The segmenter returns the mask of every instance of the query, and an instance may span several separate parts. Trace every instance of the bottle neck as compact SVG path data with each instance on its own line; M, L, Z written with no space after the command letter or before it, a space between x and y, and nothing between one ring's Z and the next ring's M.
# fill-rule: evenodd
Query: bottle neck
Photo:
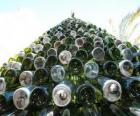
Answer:
M39 57L41 56L37 57L36 57L34 61L34 66L36 69L40 68L44 68L46 63L46 61L44 57Z
M88 83L84 83L86 84L83 84L79 86L78 87L76 91L77 97L77 101L78 99L79 103L83 103L81 104L88 103L86 104L94 102L95 104L95 93L96 95L94 87L90 84Z
M22 110L26 109L29 105L30 104L30 100L31 90L34 88L32 87L27 87L29 88L25 87L22 87L18 89L14 92L13 99L14 104L17 109Z
M99 67L97 63L95 62L89 62L91 61L87 62L84 66L84 73L87 78L91 79L95 79L98 75L99 71Z
M65 77L65 71L63 67L64 66L58 65L54 65L51 69L51 76L53 81L55 82L59 82L63 81L63 80Z
M13 103L12 100L13 96L13 92L5 92L4 94L0 95L0 114L3 113L7 112L8 111L12 111L10 110L14 109Z
M34 74L33 82L36 84L41 84L47 82L49 78L48 77L48 71L44 68L40 68L36 70Z
M38 86L40 87L36 87L32 90L30 98L31 109L32 108L35 109L33 108L38 109L43 108L47 106L49 103L49 97L48 88L45 86Z
M132 100L132 98L138 101L139 101L140 95L140 91L139 93L140 89L140 77L138 76L136 77L132 77L124 81L126 82L123 84L125 84L125 88L128 92L131 98Z
M71 92L72 92L70 87L68 85L64 84L60 83L62 84L58 84L53 90L53 95L52 93L53 100L55 104L56 105L60 107L62 107L66 106L70 103L71 99Z
M33 80L34 73L31 71L24 71L20 74L19 79L19 81L21 86L30 86L34 83L32 82Z
M115 80L104 77L100 77L99 79L98 77L98 82L101 87L103 92L104 98L111 102L113 102L118 101L121 97L122 92L121 85L119 84L120 83Z
M23 58L22 66L21 70L32 70L33 68L33 60L29 58L25 58L24 60Z

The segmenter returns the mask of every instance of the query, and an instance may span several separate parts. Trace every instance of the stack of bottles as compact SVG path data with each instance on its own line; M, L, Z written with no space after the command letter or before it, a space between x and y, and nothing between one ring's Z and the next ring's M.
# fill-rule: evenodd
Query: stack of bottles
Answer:
M122 41L110 34L104 29L99 28L92 24L88 23L76 18L74 16L61 22L61 23L42 34L38 39L22 51L21 51L13 57L9 58L8 62L3 64L0 69L0 115L3 116L135 116L139 109L140 99L140 51L138 47L126 41Z

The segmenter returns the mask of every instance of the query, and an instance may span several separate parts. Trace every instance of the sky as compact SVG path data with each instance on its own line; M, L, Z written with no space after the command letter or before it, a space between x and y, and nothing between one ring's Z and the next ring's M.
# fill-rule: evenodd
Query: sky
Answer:
M59 23L63 20L71 16L71 12L75 12L75 17L79 18L83 20L94 24L98 26L107 29L109 32L109 24L110 18L116 26L117 25L119 24L122 18L130 12L132 12L137 9L140 5L140 0L0 0L0 65L8 60L9 57L12 56L22 50L41 35L45 31Z

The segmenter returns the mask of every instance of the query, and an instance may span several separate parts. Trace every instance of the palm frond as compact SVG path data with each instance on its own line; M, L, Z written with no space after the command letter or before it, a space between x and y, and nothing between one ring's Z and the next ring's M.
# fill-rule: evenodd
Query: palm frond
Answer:
M133 12L126 15L122 20L118 28L119 28L119 32L117 33L119 33L119 37L123 40L130 40L131 42L131 37L135 31L139 28L140 28L139 24L139 22L140 24L139 19L137 23L137 19L140 18L140 8L137 9L137 10ZM137 37L132 39L136 42L133 43L138 43L136 41L140 39L138 39L139 37L140 36L135 36Z

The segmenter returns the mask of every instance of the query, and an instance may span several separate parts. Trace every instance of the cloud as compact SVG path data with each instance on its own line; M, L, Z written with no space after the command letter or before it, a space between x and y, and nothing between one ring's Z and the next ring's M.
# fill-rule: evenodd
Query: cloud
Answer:
M0 12L0 64L7 61L10 56L12 56L17 53L21 50L27 46L33 41L40 35L44 32L43 24L42 24L40 19L39 18L34 12L29 9L23 9L23 8L15 11L5 12Z

